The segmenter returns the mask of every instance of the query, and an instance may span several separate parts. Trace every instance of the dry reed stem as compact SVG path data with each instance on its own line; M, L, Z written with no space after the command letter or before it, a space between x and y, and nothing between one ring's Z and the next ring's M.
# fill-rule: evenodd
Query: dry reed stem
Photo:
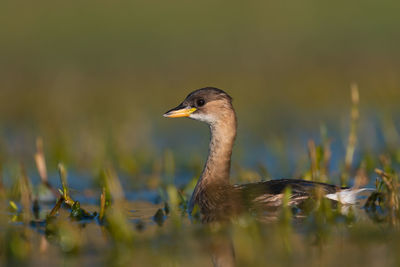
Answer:
M377 168L374 169L375 173L376 173L380 176L382 177L391 178L391 175L385 172L384 171Z
M56 214L60 208L63 202L64 202L64 198L62 197L60 197L57 201L55 206L53 208L48 215L48 217L52 217L56 215Z
M357 141L357 133L359 117L359 92L357 84L353 83L351 86L351 97L352 105L350 119L351 119L349 136L348 137L348 143L346 148L345 161L345 169L341 177L341 182L342 186L348 185L347 184L349 177L354 156L355 149Z
M42 184L44 184L52 193L56 198L60 197L60 195L58 191L52 186L48 180L48 177L46 164L43 147L43 142L42 138L38 137L36 141L36 152L34 156L35 161L36 165Z
M102 192L100 198L100 207L99 220L102 221L103 221L104 216L105 212L106 204L106 189L103 185Z
M35 162L42 182L45 183L49 180L48 179L46 164L43 149L43 142L42 138L38 137L36 140L36 150L37 150L34 156Z

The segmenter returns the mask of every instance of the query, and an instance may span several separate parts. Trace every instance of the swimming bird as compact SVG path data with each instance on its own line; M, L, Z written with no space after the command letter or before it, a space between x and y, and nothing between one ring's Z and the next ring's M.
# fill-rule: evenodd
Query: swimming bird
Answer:
M331 200L354 204L356 196L360 191L329 184L298 179L279 179L246 184L233 185L229 183L232 150L236 136L237 128L237 118L232 103L232 98L223 90L211 87L196 90L189 94L181 104L167 112L162 116L170 118L186 117L203 122L209 125L211 133L211 138L209 146L209 153L204 168L192 194L189 204L189 214L197 204L200 209L201 214L207 216L209 221L228 217L246 211L262 210L269 211L277 210L282 205L285 189L290 188L289 206L297 206L306 200L314 197L317 190Z

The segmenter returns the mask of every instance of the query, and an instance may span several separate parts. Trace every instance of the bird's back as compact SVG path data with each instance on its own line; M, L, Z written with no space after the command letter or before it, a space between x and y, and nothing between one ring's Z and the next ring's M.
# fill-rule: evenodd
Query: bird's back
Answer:
M275 209L281 206L282 207L285 189L290 188L289 205L299 205L307 199L315 197L318 192L322 193L322 195L332 194L338 192L344 188L334 185L324 183L295 179L280 179L278 180L274 180L238 185L234 185L234 189L236 190L242 201L246 203L251 208Z

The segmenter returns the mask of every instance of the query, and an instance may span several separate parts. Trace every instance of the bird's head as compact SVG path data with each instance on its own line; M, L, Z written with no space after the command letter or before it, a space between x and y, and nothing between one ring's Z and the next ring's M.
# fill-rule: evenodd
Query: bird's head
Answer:
M187 96L183 102L176 107L166 112L163 116L169 118L188 117L192 119L201 121L211 125L226 119L235 118L235 116L232 105L232 98L226 93L222 90L216 88L209 87L200 89L194 91Z

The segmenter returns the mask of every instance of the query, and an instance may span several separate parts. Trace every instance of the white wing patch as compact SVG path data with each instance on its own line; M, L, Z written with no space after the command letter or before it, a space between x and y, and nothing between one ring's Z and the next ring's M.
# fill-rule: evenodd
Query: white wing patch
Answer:
M359 203L359 201L366 198L367 197L361 193L366 192L371 192L375 191L375 189L369 188L364 188L360 189L345 189L341 191L335 193L324 195L329 199L334 200L339 202L343 204L353 205Z

